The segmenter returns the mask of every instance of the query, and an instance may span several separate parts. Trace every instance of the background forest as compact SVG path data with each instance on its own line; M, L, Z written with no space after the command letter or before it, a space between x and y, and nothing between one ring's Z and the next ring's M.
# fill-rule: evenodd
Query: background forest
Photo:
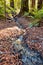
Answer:
M8 17L8 16L12 18L13 17L17 15L19 16L31 17L31 18L35 19L35 21L38 21L43 18L43 0L19 0L19 1L18 0L0 0L0 19L2 17L4 18L4 17ZM30 23L30 26L31 26L31 23ZM32 24L34 24L34 22ZM3 16L5 16L3 17ZM13 16L12 16L13 15ZM37 19L37 20L36 20Z
M25 13L25 15L27 14L28 16L30 12L32 15L37 15L37 12L39 16L42 13L43 14L43 0L40 0L38 1L38 0L19 0L19 1L18 0L0 0L0 15L4 15L5 14L5 9L8 14L12 14L12 11L13 13L16 13L16 14L22 12L21 14L24 14ZM32 11L32 12L31 11ZM41 12L40 12L41 11ZM39 13L38 12L39 12ZM39 14L40 13L40 14Z

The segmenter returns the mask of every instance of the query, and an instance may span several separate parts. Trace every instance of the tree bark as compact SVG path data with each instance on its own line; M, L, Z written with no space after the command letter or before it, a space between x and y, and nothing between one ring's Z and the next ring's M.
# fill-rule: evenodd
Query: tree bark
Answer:
M32 7L36 6L35 5L35 0L32 0Z

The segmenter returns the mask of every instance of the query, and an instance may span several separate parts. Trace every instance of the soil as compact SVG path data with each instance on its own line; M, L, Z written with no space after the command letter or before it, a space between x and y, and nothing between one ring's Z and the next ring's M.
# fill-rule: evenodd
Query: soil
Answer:
M13 51L12 48L13 50L12 45L12 41L17 39L20 35L23 35L23 44L26 43L31 50L34 50L32 49L37 50L41 55L43 59L43 26L39 27L37 27L29 28L28 25L30 22L30 20L26 20L25 18L21 18L19 19L18 19L21 26L22 24L23 29L19 28L16 23L17 22L12 21L8 21L8 19L5 23L5 20L0 20L0 65L23 65L23 63L19 56L20 56L20 53L13 54L15 53L11 52ZM27 64L30 65L32 64ZM43 20L42 19L42 21L43 21ZM33 65L34 65L34 64L33 63Z

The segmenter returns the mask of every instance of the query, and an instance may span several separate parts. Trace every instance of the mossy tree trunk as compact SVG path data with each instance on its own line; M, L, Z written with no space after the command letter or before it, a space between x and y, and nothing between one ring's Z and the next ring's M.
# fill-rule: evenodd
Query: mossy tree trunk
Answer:
M35 7L35 1L37 0L28 0L29 2L28 1L29 7L29 12L33 11L33 10Z
M38 7L38 0L35 0L35 8L37 11Z

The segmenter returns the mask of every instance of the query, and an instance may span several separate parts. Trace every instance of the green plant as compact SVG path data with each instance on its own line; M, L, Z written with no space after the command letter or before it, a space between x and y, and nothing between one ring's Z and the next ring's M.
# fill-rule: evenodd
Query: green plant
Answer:
M35 27L39 27L40 23L39 24L39 19L35 19L34 21L29 24L29 26L30 28Z
M39 19L43 18L43 9L39 9L41 10L35 10L31 13L33 14L35 19Z
M28 12L24 12L24 15L22 16L29 16L29 13Z
M4 15L4 1L2 0L0 0L0 15Z
M40 21L43 17L43 9L39 9L41 10L35 10L30 14L32 14L34 19L33 20L29 25L30 29L31 27L35 27L40 26Z

